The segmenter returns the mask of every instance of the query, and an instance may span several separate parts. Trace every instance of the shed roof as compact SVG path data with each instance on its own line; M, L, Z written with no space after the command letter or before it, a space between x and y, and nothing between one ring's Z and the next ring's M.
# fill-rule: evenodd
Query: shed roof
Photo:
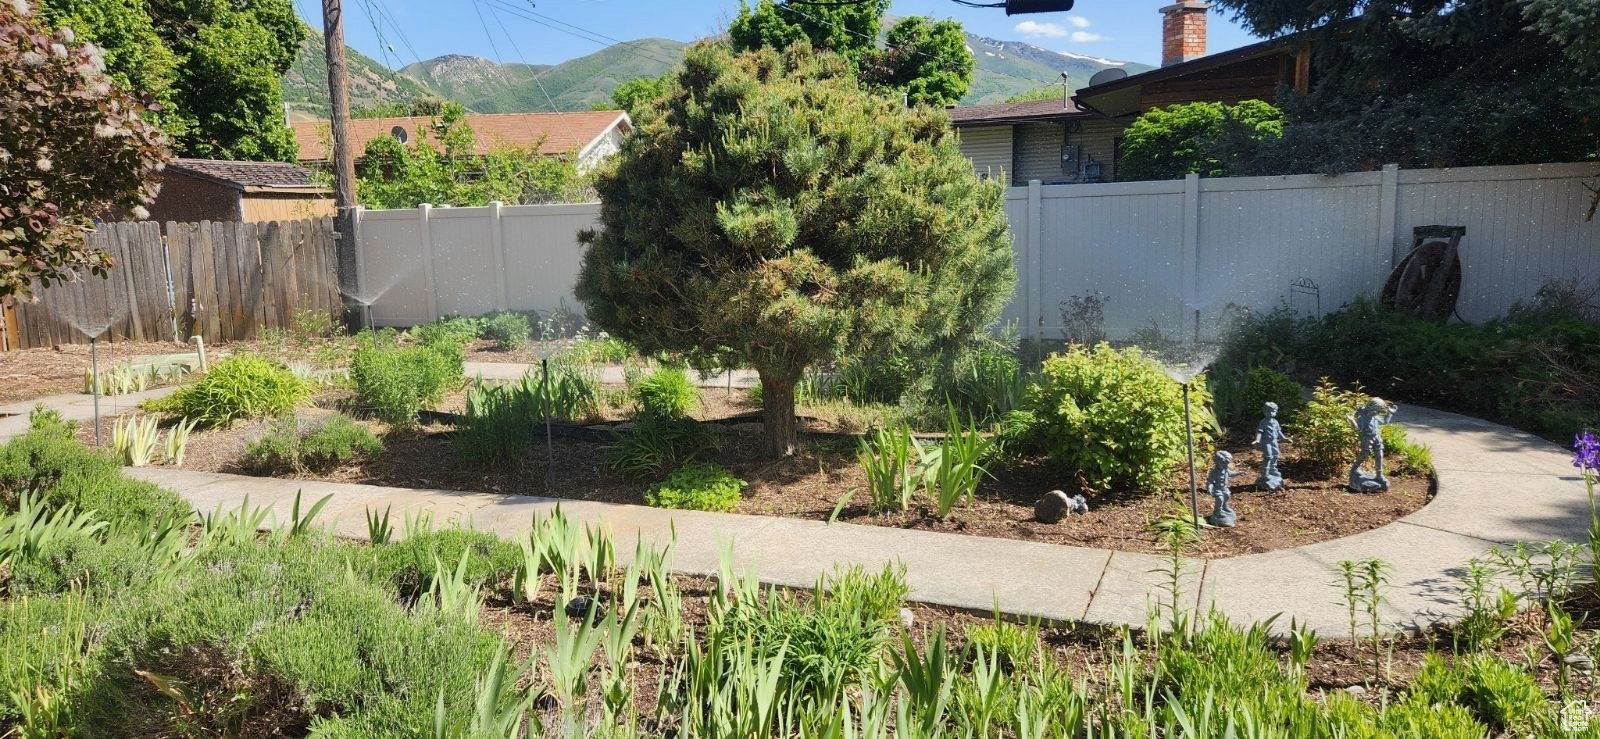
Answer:
M167 164L167 170L190 175L242 190L259 188L282 189L293 189L320 188L311 170L293 164L278 162L261 162L178 158Z
M1071 100L1065 107L1060 97L1041 100L984 105L953 107L947 109L953 124L957 127L1009 124L1027 122L1035 122L1090 117L1095 115Z
M538 146L542 155L581 154L614 127L632 128L626 112L618 110L551 113L469 114L462 119L474 134L476 154L483 155L504 146L525 147ZM418 130L434 124L435 118L424 116L354 119L349 124L352 145L358 156L371 139L392 135L395 128L402 128L413 140ZM329 122L324 120L293 122L293 128L299 147L301 161L324 161L330 158L327 148ZM430 136L429 142L437 146L437 140Z

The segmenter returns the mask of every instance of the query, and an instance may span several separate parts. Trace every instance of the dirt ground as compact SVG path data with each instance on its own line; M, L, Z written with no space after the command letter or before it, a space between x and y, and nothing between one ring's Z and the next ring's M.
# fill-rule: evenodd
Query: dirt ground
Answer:
M84 374L91 365L90 349L88 345L65 344L52 347L0 353L0 404L24 401L51 395L80 392L83 388ZM104 342L97 347L102 372L123 360L143 355L172 354L187 351L189 346L168 342Z
M959 506L948 519L938 520L928 499L919 496L908 511L874 515L867 510L866 477L855 456L858 442L836 417L802 417L807 434L798 455L782 461L762 460L759 426L741 393L712 389L702 391L701 420L718 420L720 447L705 456L749 483L736 513L828 520L843 495L851 494L836 520L853 523L1159 554L1149 524L1179 507L1187 509L1187 469L1176 471L1166 489L1152 494L1126 492L1095 494L1044 462L993 468L970 505ZM454 448L451 426L435 425L387 433L385 453L320 474L302 473L303 477L345 482L544 496L642 505L644 491L660 477L630 478L612 470L606 462L611 440L603 433L592 439L554 437L549 449L537 442L515 463L485 468L462 461ZM1269 551L1347 536L1383 525L1422 508L1431 495L1431 479L1393 475L1393 489L1377 496L1346 493L1339 478L1308 478L1291 455L1284 465L1289 487L1281 492L1256 491L1252 484L1260 453L1246 444L1233 444L1237 469L1252 470L1233 487L1240 526L1209 530L1189 554L1211 559ZM185 468L251 474L242 464L248 443L266 432L268 423L259 421L194 434ZM1087 495L1091 512L1046 525L1033 520L1033 503L1052 488ZM348 391L331 391L319 397L319 406L350 411ZM458 411L463 393L453 394L440 407ZM625 409L609 407L604 414L611 419L625 417ZM1212 506L1203 492L1198 503L1202 517Z

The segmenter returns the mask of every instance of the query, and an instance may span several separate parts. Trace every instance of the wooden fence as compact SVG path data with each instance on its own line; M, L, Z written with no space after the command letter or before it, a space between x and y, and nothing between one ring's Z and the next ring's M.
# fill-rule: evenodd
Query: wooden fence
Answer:
M87 236L90 247L107 250L116 261L106 280L92 276L39 291L37 300L14 307L15 327L8 331L10 349L87 342L89 334L104 328L103 341L184 341L197 334L212 343L257 338L262 328L289 328L297 310L313 310L337 316L344 310L337 282L334 229L331 219L255 223L213 222L159 224L152 222L104 224Z

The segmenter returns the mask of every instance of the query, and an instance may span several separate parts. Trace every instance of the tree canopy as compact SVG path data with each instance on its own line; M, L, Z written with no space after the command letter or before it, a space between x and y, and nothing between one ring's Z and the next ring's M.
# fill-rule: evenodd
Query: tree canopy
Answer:
M765 47L783 50L803 41L813 48L835 51L847 58L866 83L892 89L912 103L942 106L955 104L968 92L976 66L960 23L953 20L934 21L923 17L906 17L894 25L884 37L884 48L878 47L883 17L892 0L867 0L863 2L833 5L773 0L759 0L753 8L742 1L739 14L729 26L729 40L734 50L747 51Z
M1235 161L1242 144L1255 146L1280 139L1283 134L1283 113L1275 107L1259 100L1248 100L1235 105L1210 102L1180 104L1148 111L1131 123L1125 131L1118 166L1118 178L1122 180L1176 179L1194 173L1209 177L1251 174L1246 165Z
M587 196L586 187L571 159L541 155L537 145L528 148L502 147L483 155L476 154L475 137L458 103L443 103L439 115L414 131L409 145L389 136L377 136L368 142L358 170L358 201L368 207L386 209L415 207L423 203L461 207L482 206L496 200L511 205L572 201Z
M606 109L614 106L629 113L630 117L637 116L642 107L664 96L670 88L673 73L670 71L654 77L640 77L622 82L613 90L609 104L597 103L595 109Z
M1600 5L1590 0L1217 0L1217 6L1233 10L1252 32L1268 36L1318 28L1313 83L1307 94L1285 94L1281 101L1287 117L1283 142L1263 154L1283 171L1340 171L1375 168L1389 162L1411 167L1487 165L1574 160L1595 157L1600 120Z
M0 126L0 300L27 297L36 283L41 286L72 278L82 269L103 276L111 263L107 253L87 249L80 228L110 208L138 211L155 195L154 176L167 160L164 135L145 115L143 104L112 83L99 47L78 41L71 30L49 31L23 2L0 3L0 87L0 111L4 111L4 124Z
M292 134L283 119L282 76L289 69L308 30L296 14L291 0L41 0L40 13L53 27L66 28L104 48L108 74L122 88L150 96L157 109L153 115L181 155L216 159L294 160L296 151Z
M773 454L790 454L795 446L794 386L808 367L893 346L936 351L966 342L992 324L1013 289L1014 269L1001 186L979 180L962 154L944 111L904 107L899 100L862 88L843 55L815 51L804 41L783 51L766 48L737 55L712 43L692 47L665 97L640 112L634 132L597 176L602 226L579 237L587 246L576 292L594 324L648 352L670 351L698 364L733 362L754 367L761 376L767 442Z

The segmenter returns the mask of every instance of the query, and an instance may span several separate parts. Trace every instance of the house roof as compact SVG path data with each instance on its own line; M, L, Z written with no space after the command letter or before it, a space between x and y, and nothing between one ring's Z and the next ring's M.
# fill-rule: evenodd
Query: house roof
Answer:
M541 154L552 156L576 153L580 156L611 130L620 125L626 130L631 129L631 121L623 110L607 110L553 113L470 114L463 121L473 130L476 154L483 155L503 146L528 147L537 145ZM350 131L353 148L359 154L373 138L392 135L395 128L400 127L414 140L419 129L433 124L435 119L423 116L351 120ZM301 161L324 161L330 158L327 148L329 122L322 120L293 122L293 128L299 147ZM437 145L433 137L428 140Z
M178 158L166 165L168 171L184 174L245 191L278 191L319 190L323 189L308 169L290 163L195 159Z
M957 127L1010 124L1016 123L1050 121L1094 116L1092 112L1072 101L1069 106L1064 107L1060 97L1023 102L953 107L947 109L953 125Z
M1095 96L1130 88L1207 71L1232 64L1278 53L1300 42L1300 35L1296 34L1265 41L1183 62L1177 63L1096 85L1079 89L1073 96L1074 100L1087 100Z

